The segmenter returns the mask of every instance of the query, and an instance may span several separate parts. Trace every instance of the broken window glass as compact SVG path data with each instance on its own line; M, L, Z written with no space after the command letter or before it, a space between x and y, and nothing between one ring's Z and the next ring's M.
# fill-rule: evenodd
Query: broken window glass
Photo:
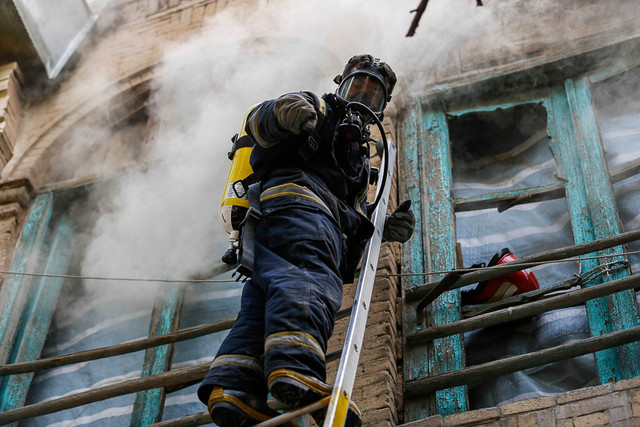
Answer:
M457 116L449 116L448 121L453 163L453 191L455 197L464 197L481 194L522 189L552 184L558 182L555 176L556 165L548 144L546 109L540 104L525 104L507 108L499 108L492 111L479 111Z

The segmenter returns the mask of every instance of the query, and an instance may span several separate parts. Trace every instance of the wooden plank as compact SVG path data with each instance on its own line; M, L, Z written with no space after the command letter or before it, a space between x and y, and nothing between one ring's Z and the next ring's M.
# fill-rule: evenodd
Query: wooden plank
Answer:
M234 318L197 326L169 334L135 340L116 345L104 347L42 359L31 361L20 362L13 364L0 366L0 376L3 376L28 372L35 372L47 369L109 357L140 351L155 346L179 342L230 329L233 325L236 319Z
M594 225L594 232L597 238L606 237L621 233L622 229L616 208L615 196L609 178L608 169L604 156L604 149L601 142L587 80L583 78L575 81L568 79L565 83L565 87L575 134L575 143L576 153L580 158L580 167L586 188L586 199ZM618 252L623 248L617 248Z
M483 268L475 271L466 273L449 288L456 289L466 285L487 280L535 266L540 263L545 263L549 261L564 259L575 256L590 254L603 249L623 244L640 239L640 228L614 236L595 240L575 245L555 249L523 257L511 262ZM438 282L430 282L422 286L416 287L406 290L405 295L405 300L409 302L413 302L427 295L433 288L437 286ZM604 262L609 262L612 258L607 258Z
M407 116L403 123L402 136L402 142L398 148L401 165L398 172L399 180L404 185L400 186L400 199L412 199L412 209L415 213L416 224L415 228L418 232L414 233L411 239L402 246L403 253L402 266L402 273L425 273L427 268L422 252L424 239L427 234L424 203L422 199L421 184L424 180L423 151L421 123L422 123L422 111L419 103ZM404 289L408 289L422 284L422 280L418 277L403 278L402 283Z
M589 207L587 203L587 191L581 169L581 160L578 155L571 111L564 88L556 87L550 92L550 100L546 105L548 112L548 124L549 132L552 138L552 150L561 166L567 180L565 186L574 239L576 243L581 244L595 240L595 233L594 226L589 213ZM591 332L595 336L613 332L612 321L605 297L586 302L586 310ZM606 349L595 354L601 383L621 380L622 376L618 355L614 349ZM585 260L580 262L580 271L588 271L598 265L597 260Z
M455 198L455 212L469 211L483 209L496 208L501 212L516 205L557 199L565 196L565 189L563 184L553 184L548 186L534 187L523 189L499 192L463 197ZM613 184L640 173L640 159L635 159L625 163L610 171L610 182Z
M569 292L574 288L582 283L581 277L574 277L571 279L560 282L532 291L525 292L525 293L508 297L496 302L473 305L463 305L462 310L462 318L469 318L493 312L505 308L517 306L527 303L538 301L551 297L550 294L555 294L558 292Z
M63 281L61 278L47 278L41 277L32 285L22 322L18 331L10 361L12 363L37 359L41 354ZM48 274L63 274L68 266L72 232L71 226L65 215L61 220L54 233L54 240L50 246L48 258L44 272ZM8 377L3 383L0 392L0 410L4 411L24 405L34 373L27 373Z
M403 252L401 269L402 273L426 273L428 259L423 254L424 242L428 232L426 224L426 208L422 199L421 186L425 179L424 162L424 151L422 121L422 110L419 102L406 116L402 124L401 137L401 142L398 146L400 167L398 172L399 182L403 183L399 188L401 201L408 198L412 199L412 209L415 214L417 231L410 240L402 245ZM427 374L427 368L429 355L426 345L411 351L404 340L403 365L404 378L419 378ZM425 396L419 401L405 401L405 421L423 419L435 413L435 395ZM414 334L418 326L414 314L409 310L404 309L402 314L403 318L403 335ZM403 301L406 290L422 285L423 281L419 276L402 277Z
M610 175L612 184L614 184L625 179L640 173L640 158L626 162L613 170L612 170ZM640 141L636 141L636 144L640 142Z
M416 306L416 319L418 324L422 325L426 320L424 313L425 308L429 305L444 292L449 291L451 287L456 281L460 279L461 274L454 270L446 274L436 286L434 286Z
M605 349L640 340L640 326L603 335L570 342L546 349L517 356L513 356L495 361L472 366L468 368L406 383L405 388L405 398L420 396L442 388L479 382L509 373L531 368L595 352L601 352Z
M581 169L587 191L587 202L594 227L595 238L608 237L622 232L621 222L617 210L617 205L609 175L590 91L589 82L585 76L574 81L570 79L564 82L575 131L578 154L581 160ZM635 294L632 290L614 294L606 298L613 323L613 330L622 330L640 325L640 318ZM632 343L618 348L619 362L623 379L633 378L640 375L640 343ZM619 269L610 273L604 280L613 280L628 276L628 269ZM603 254L621 254L625 248L618 246L604 251ZM625 258L621 256L615 260Z
M448 128L444 111L435 110L423 113L424 144L426 179L422 184L423 199L425 203L427 221L426 228L428 239L423 249L429 260L430 270L443 271L455 269L456 249L455 226L452 194L453 181ZM429 376L454 371L464 368L464 346L461 334L435 340L428 346L433 353L429 360ZM445 324L460 320L460 295L458 290L443 293L432 303L431 320L434 325ZM467 397L466 386L436 391L436 412L443 416L467 410Z
M331 396L326 396L318 401L307 405L303 407L291 410L268 420L256 424L255 427L273 427L292 423L296 418L300 418L304 416L308 416L312 413L330 405ZM338 426L344 426L344 420L329 424L330 420L326 418L325 425ZM307 424L303 424L301 419L298 424L302 426L307 426Z
M549 297L539 301L530 302L519 306L505 308L481 315L444 325L435 325L429 328L419 331L412 335L406 337L408 344L412 346L449 335L462 333L514 320L521 319L558 309L581 304L591 299L600 298L612 293L632 289L640 284L640 275L634 275L616 280L554 296Z
M404 246L403 272L418 273L434 270L443 271L455 268L455 246L453 204L451 197L452 182L448 132L445 115L442 111L421 113L419 105L409 115L405 122L403 163L405 171L411 171L405 179L405 195L420 203L413 205L418 218L417 229L422 231ZM431 343L410 348L405 345L404 361L405 379L416 379L462 368L464 364L464 350L461 336L455 336L437 340ZM466 387L458 387L439 391L433 395L405 402L405 421L415 420L438 414L443 416L467 410ZM432 305L431 318L434 324L448 323L460 319L459 291L453 291L440 296ZM404 335L413 334L418 327L413 310L404 310ZM420 277L414 276L408 280L403 279L403 290L418 286L423 282Z
M622 57L618 56L616 61L608 63L589 73L589 82L594 83L599 82L616 76L634 68L640 66L640 55L629 55L631 56Z
M541 103L546 99L547 93L546 89L541 88L524 91L519 91L515 93L502 93L494 92L491 97L476 97L466 98L462 100L457 100L453 103L447 103L447 116L462 116L470 113L487 112L491 112L500 109L506 109L525 104L537 104Z
M150 426L159 427L193 427L203 425L211 424L212 422L210 415L207 411L203 411L198 413L186 415L182 417L153 424Z
M127 394L158 387L169 387L192 381L200 381L209 369L210 362L178 369L163 373L124 381L84 391L66 396L37 403L13 409L0 413L0 425L7 424L29 418L52 413Z
M580 43L568 50L557 50L541 56L522 61L518 61L499 65L483 70L476 70L456 75L450 78L439 79L438 83L433 84L433 79L427 76L432 71L421 71L413 74L413 81L423 84L414 86L414 93L419 94L420 101L434 103L445 101L451 104L458 99L477 99L487 95L493 99L497 93L509 94L521 92L524 84L534 89L542 87L552 78L559 79L566 78L581 72L585 72L585 64L591 64L594 69L599 69L603 58L609 58L617 56L620 51L633 52L637 51L640 44L640 37L631 33L624 35L622 34L605 40L595 39L585 43Z
M51 192L40 194L34 201L22 230L12 264L11 271L19 272L36 271L42 246L49 231L48 228L53 206L53 197ZM13 347L14 338L17 331L23 310L27 302L28 287L31 282L31 277L16 275L8 275L5 279L0 291L0 363L7 363Z
M152 314L149 337L164 335L175 332L178 328L185 287L173 285L165 285L156 300ZM130 426L142 426L161 421L166 393L165 388L154 388L137 393ZM141 377L162 373L170 370L174 347L173 343L146 349Z
M554 184L545 186L534 187L523 189L498 192L455 198L455 212L470 211L484 209L497 208L500 213L516 205L551 200L564 197L564 186L561 184Z

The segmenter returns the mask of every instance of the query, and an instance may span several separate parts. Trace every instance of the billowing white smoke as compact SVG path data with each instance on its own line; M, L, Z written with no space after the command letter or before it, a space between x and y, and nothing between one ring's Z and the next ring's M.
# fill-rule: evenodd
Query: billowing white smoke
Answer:
M332 78L341 72L346 61L354 54L369 52L394 65L411 18L412 2L392 3L378 0L364 5L360 2L273 2L252 9L229 6L211 19L200 35L185 42L167 47L163 63L156 71L153 93L152 112L160 121L159 135L152 153L153 169L124 177L105 213L98 220L84 258L81 274L92 276L185 279L207 271L217 264L227 245L227 237L218 221L218 208L230 163L227 157L231 136L239 131L243 116L251 105L290 91L311 90L319 94L335 90ZM148 301L149 293L144 285L121 285L133 292L134 287ZM122 286L110 284L109 289Z
M184 278L206 271L216 264L226 247L226 235L217 221L218 209L229 164L230 137L238 131L245 112L254 104L290 91L311 90L319 94L335 90L333 78L353 54L371 53L392 65L400 80L391 107L412 95L416 88L448 77L441 66L461 61L453 71L458 74L465 70L464 55L474 54L477 58L503 50L518 55L524 41L534 37L545 43L545 34L561 39L575 37L580 30L577 24L567 29L550 29L537 18L563 10L562 3L484 0L484 7L477 7L474 0L431 0L414 37L405 38L419 0L328 1L324 2L283 0L279 1L231 2L206 23L201 33L181 43L167 46L163 63L156 71L152 112L162 122L153 155L156 166L148 172L128 176L110 204L109 213L101 217L86 253L82 274L114 276ZM574 15L575 9L564 11Z

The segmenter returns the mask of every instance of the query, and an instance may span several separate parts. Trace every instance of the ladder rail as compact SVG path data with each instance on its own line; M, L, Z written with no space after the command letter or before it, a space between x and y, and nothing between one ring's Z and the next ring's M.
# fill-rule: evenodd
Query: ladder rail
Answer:
M374 233L366 247L355 295L351 316L344 343L341 357L323 427L342 427L345 421L350 399L354 384L364 337L380 249L393 175L396 153L396 148L391 140L388 140L388 148L382 156L388 156L386 163L384 157L382 164L387 164L386 177L383 181L385 185L377 190L381 193L380 202L372 215L372 221L375 227Z

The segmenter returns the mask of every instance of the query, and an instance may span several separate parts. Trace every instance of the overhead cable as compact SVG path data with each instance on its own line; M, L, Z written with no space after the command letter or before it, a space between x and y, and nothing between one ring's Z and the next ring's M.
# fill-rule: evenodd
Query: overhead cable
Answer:
M172 279L150 278L135 278L115 277L93 276L53 274L22 272L0 270L0 275L15 275L39 277L68 279L89 280L120 281L143 282L172 283L235 283L235 279ZM478 267L474 268L466 268L443 271L435 271L423 273L391 273L377 274L376 277L403 277L426 276L445 274L451 272L456 272L460 273L491 269L491 267ZM640 254L640 251L630 251L609 255L604 255L589 257L576 257L557 260L553 260L534 262L528 262L527 264L533 266L538 266L547 264L578 261L616 257L630 255Z

